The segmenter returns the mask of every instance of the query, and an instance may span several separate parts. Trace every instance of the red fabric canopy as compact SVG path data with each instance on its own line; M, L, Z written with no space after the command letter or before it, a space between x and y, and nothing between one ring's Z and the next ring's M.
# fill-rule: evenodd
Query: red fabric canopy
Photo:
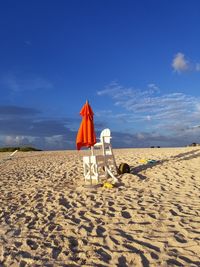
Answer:
M87 100L85 104L82 108L80 112L80 114L82 117L82 121L79 129L77 135L76 140L76 144L77 150L80 150L82 146L83 147L89 147L93 146L96 142L96 136L94 128L93 116L94 114L91 107L88 102Z

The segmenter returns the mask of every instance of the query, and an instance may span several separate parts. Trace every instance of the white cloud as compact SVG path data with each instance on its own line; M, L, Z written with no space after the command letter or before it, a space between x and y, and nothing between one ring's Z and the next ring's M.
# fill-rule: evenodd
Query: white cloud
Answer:
M185 58L185 55L179 52L179 53L176 54L173 60L172 65L173 69L177 72L179 73L185 71L189 70L189 60L188 62Z
M198 71L199 73L200 69L200 63L196 63L196 71Z
M195 129L195 130L199 128L200 128L200 125L194 125L196 126L192 126L191 129Z
M97 94L97 95L101 96L104 95L108 95L113 97L114 98L118 99L120 97L125 97L132 96L134 92L135 91L131 88L125 88L117 83L117 82L114 81L109 84L110 85L105 86L105 89L103 90L98 91Z
M153 92L159 92L159 87L153 83L149 83L151 84L148 84L148 89L149 87L152 91Z
M179 73L188 71L193 72L200 72L200 63L192 61L186 60L186 58L184 54L179 52L175 55L173 60L172 63L172 68L173 68L175 72Z
M95 114L96 117L110 116L112 114L112 110L99 110L101 111L96 111Z
M200 113L200 103L197 103L196 106L197 111Z
M50 137L40 137L34 136L36 137L31 136L15 135L0 135L0 146L26 146L30 146L46 150L58 150L69 149L74 148L75 144L75 136L74 134L73 140L67 140L66 136L60 135L54 135Z
M53 84L49 81L41 77L34 76L32 75L22 75L10 73L8 74L6 74L0 77L0 83L2 87L13 92L30 91L47 89L51 89L53 88ZM25 78L24 76L25 76L27 77Z
M16 136L6 135L8 136L4 136L4 144L7 146L16 146L27 145L31 144L34 140L34 138L29 136Z
M148 121L151 121L151 116L147 115L146 118Z
M16 137L10 136L6 136L4 140L6 145L10 146L15 145L16 145L17 141L16 143Z
M156 129L158 131L163 132L170 128L170 133L174 132L179 131L179 129L187 128L200 123L200 98L188 95L181 93L162 94L156 90L148 89L142 90L131 88L127 88L117 84L116 88L112 83L109 91L109 85L105 87L107 88L98 92L99 96L108 96L112 98L115 105L119 108L117 113L107 113L105 119L111 118L113 122L115 120L119 121L120 117L124 119L124 123L131 125L138 124L138 122L143 129L148 127L148 130ZM119 122L123 123L123 119ZM180 127L176 126L180 124Z
M141 140L145 139L145 135L141 133L137 133L137 135L136 135L139 140Z
M49 137L45 137L46 145L47 143L49 147L54 147L58 149L63 148L63 145L64 141L63 143L64 136L62 135L56 135Z

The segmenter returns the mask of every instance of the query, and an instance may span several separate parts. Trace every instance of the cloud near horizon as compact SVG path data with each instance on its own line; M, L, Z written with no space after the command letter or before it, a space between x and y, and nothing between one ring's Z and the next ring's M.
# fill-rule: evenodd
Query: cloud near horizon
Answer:
M14 106L0 106L0 145L3 146L26 145L32 145L38 147L42 149L70 149L74 147L73 142L75 143L74 139L75 131L71 130L70 125L73 121L72 119L52 118L45 118L41 116L42 112L36 109L28 107Z
M75 149L76 134L80 124L80 119L74 118L65 119L61 118L47 118L42 117L42 112L36 109L28 107L12 106L0 106L0 146L7 146L30 145L45 150L52 150ZM112 143L114 148L125 147L148 147L153 146L183 146L193 142L200 142L200 127L194 127L187 124L183 125L179 122L176 126L170 123L167 124L161 120L148 131L137 130L136 132L128 131L123 132L115 130L111 127L112 135ZM124 114L115 114L110 110L109 114L105 111L99 113L95 121L96 136L99 136L102 129L106 127L110 127L109 122L116 120L124 125L130 125L130 122L145 120L145 114L140 114L140 108L136 107L137 116L133 113L134 107L130 105ZM124 90L124 102L120 104L124 109L127 96L130 101L130 87L127 94ZM119 91L117 91L118 97L113 99L117 102L119 101L120 95ZM134 95L142 95L138 90ZM112 88L112 95L116 97L114 92L114 88ZM149 118L151 124L154 118L151 114L152 118ZM164 132L160 132L158 128L163 128ZM106 91L99 93L102 97ZM143 93L144 97L148 96L147 92ZM150 92L151 96L153 96L154 92ZM169 132L166 136L165 132ZM172 134L172 132L176 132L176 134ZM187 109L187 103L185 107ZM164 116L162 113L160 116Z
M195 137L200 143L200 135L199 127L196 131L192 130L190 131L187 129L192 129L193 125L198 125L200 118L200 98L195 97L181 93L176 92L169 94L161 94L160 89L156 85L148 87L144 90L136 89L131 87L127 88L115 82L113 82L97 93L101 97L109 97L113 100L113 104L118 107L122 111L114 114L110 110L106 115L106 111L100 112L97 114L100 116L110 118L114 120L118 118L124 119L124 125L133 125L132 131L134 131L134 126L140 123L140 129L144 128L144 132L148 133L149 137L154 132L161 136L169 142L173 135L182 136L187 141ZM162 136L166 136L171 137L166 139ZM194 132L199 134L194 136ZM148 130L144 127L148 126Z
M42 149L46 150L71 149L75 149L75 145L77 132L80 124L81 118L53 118L43 117L41 111L35 108L18 106L7 105L5 106L0 106L0 146L18 146L27 145L36 147ZM106 127L105 123L98 121L95 124L96 133L99 135L99 130Z

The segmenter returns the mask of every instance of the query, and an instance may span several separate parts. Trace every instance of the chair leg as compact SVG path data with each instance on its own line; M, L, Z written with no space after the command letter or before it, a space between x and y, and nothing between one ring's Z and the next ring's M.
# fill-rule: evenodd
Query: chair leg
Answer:
M83 162L83 168L85 180L86 181L90 180L91 185L93 181L94 180L99 181L99 180L98 163L93 162L89 161L89 163L87 160Z

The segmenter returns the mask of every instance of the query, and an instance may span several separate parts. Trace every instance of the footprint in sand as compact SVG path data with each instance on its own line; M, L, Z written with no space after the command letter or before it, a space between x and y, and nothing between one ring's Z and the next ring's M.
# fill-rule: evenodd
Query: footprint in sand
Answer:
M59 205L61 205L68 209L72 207L69 202L66 198L63 197L59 199Z
M14 244L16 248L18 248L22 246L22 242L16 241L15 240Z
M51 211L49 217L48 215L48 220L50 220L50 221L54 219L56 215L55 211Z
M54 246L56 247L52 247L52 257L53 259L57 259L62 250L62 249L59 245L58 247Z
M122 211L121 214L123 218L130 219L131 217L130 213L126 211Z
M126 257L122 256L121 255L118 259L118 263L117 266L119 267L123 267L121 266L125 267L128 267L126 259Z
M71 235L68 239L69 243L69 247L72 252L77 252L78 246L78 241L72 236Z
M102 248L99 249L95 251L97 252L95 253L99 254L99 255L101 258L101 260L107 263L109 263L111 259L111 256Z
M111 212L115 212L116 211L113 207L109 207L109 211Z
M158 254L157 254L153 252L150 253L150 254L153 260L154 259L159 259L159 258Z
M97 226L96 232L98 236L103 236L104 232L105 234L106 229L105 228L101 226Z
M29 247L33 250L36 250L38 248L38 244L34 241L30 239L29 238L26 242Z
M168 265L166 266L179 266L184 267L184 265L182 263L175 259L171 259L167 260L167 262Z
M178 216L178 213L172 209L169 210L173 216Z
M183 234L179 233L175 234L174 236L176 240L177 241L181 243L187 243L187 241L184 236Z

